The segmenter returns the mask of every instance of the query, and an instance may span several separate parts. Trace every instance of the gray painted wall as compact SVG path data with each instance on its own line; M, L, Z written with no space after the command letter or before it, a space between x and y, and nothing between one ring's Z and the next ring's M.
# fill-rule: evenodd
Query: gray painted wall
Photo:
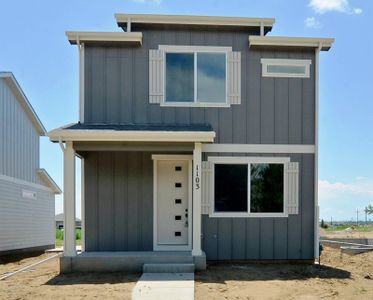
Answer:
M153 251L153 245L153 167L150 153L130 152L86 152L85 157L85 173L86 241L86 251L134 251L138 250L145 251Z
M85 160L86 232L86 251L152 251L153 237L153 166L151 158L151 152L90 152L84 152ZM202 230L203 234L202 245L208 260L278 259L313 259L313 155L290 155L291 159L300 163L300 214L292 215L287 218L213 218L202 216Z
M143 30L143 47L111 47L85 46L85 122L90 123L210 123L217 133L216 143L267 143L312 144L314 139L314 50L253 50L249 48L247 32L223 32L187 30L171 31L147 31ZM242 105L234 105L229 108L179 108L161 107L157 104L149 104L148 97L148 50L157 48L159 44L190 45L232 46L234 51L241 51L242 63ZM270 78L262 78L260 58L274 58L312 59L311 78L306 79Z
M0 174L24 180L35 183L41 183L36 171L39 167L39 135L11 89L5 81L0 78L0 165Z
M253 50L248 48L248 34L243 32L222 32L189 30L169 31L143 30L143 47L107 47L85 46L85 123L180 123L184 124L207 123L212 125L217 134L215 143L313 144L315 115L314 54L313 50ZM86 152L86 209L87 250L152 250L153 219L152 214L152 164L150 152ZM157 104L148 104L148 50L157 48L159 44L190 45L232 46L234 51L241 51L242 65L242 104L224 108L179 108L161 107ZM300 214L284 218L211 218L203 215L203 248L209 260L238 259L313 259L314 185L314 156L310 154L300 155L291 155L291 160L300 162ZM311 59L311 79L262 78L260 58L282 58Z

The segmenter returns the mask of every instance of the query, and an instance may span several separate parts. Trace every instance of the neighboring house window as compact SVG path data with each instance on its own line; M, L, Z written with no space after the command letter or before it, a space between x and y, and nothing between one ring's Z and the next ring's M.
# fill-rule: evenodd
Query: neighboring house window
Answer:
M310 78L310 70L311 60L306 60L284 59L261 59L262 67L262 77L278 77L301 78Z
M277 158L273 157L269 158L247 157L212 157L208 159L213 163L213 174L212 179L213 193L211 207L213 216L229 216L233 217L256 216L286 216L285 205L285 164L289 162L289 158Z
M159 103L165 106L179 106L183 107L187 106L202 107L208 106L215 107L228 107L232 104L241 104L241 57L240 52L232 52L231 47L189 46L177 46L161 45L158 50L149 50L149 103Z

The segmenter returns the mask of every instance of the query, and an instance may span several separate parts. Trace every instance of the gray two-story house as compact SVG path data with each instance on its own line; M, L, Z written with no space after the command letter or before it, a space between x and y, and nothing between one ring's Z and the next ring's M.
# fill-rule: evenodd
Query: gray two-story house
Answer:
M256 18L116 14L115 19L122 32L67 32L68 42L78 46L80 55L80 121L49 132L50 140L60 143L64 153L65 251L61 261L61 271L82 270L140 270L145 263L178 263L193 264L197 270L206 268L206 261L281 260L313 261L319 256L317 175L318 171L318 88L319 53L330 49L334 39L320 38L301 38L268 36L275 19ZM74 233L75 207L75 156L82 160L82 213L83 253L76 255Z

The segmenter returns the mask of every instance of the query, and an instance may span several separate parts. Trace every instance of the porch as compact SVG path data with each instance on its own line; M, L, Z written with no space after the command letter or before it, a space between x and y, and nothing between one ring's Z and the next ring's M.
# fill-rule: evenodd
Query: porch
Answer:
M106 272L125 271L133 273L141 273L145 264L194 264L194 269L198 271L206 269L206 257L204 253L194 257L190 251L100 251L98 252L83 252L74 256L62 256L60 259L60 273L79 272L96 272L94 271Z
M176 126L98 125L94 126L78 124L53 131L49 135L52 141L59 142L64 154L64 222L65 226L64 253L60 260L60 272L87 271L118 271L141 272L144 264L194 264L196 270L203 270L206 266L206 257L201 248L201 190L200 186L202 142L212 142L215 135L210 126ZM81 196L82 212L82 253L78 254L75 249L75 233L74 226L76 198L75 191L75 161L77 155L82 161L82 192ZM159 200L168 197L168 190L172 195L169 200L182 210L169 212L171 225L173 220L178 220L179 228L170 228L164 220L168 213L160 215L156 211L166 211L168 204ZM168 174L168 170L174 170L176 175L180 175L186 170L185 176L178 179L168 176L169 183L168 188L160 186L157 193L157 174ZM176 164L166 165L162 161L172 161ZM163 233L169 229L168 237ZM123 179L128 181L123 187ZM184 192L179 193L182 187ZM115 232L110 229L115 227Z

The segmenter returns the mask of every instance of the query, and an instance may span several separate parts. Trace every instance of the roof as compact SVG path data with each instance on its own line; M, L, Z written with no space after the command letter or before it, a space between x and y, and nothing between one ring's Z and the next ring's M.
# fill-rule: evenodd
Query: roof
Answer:
M72 44L77 44L81 43L90 44L115 44L124 43L137 44L142 45L142 32L89 32L73 31L69 31L65 33L71 45Z
M153 124L86 124L78 123L76 124L70 124L60 128L51 131L47 134L51 141L57 142L62 141L114 141L169 142L213 142L215 135L215 133L210 125L206 124Z
M175 25L188 25L211 26L238 27L258 27L264 26L270 30L275 22L275 18L258 18L236 17L210 16L202 16L180 15L171 15L149 14L123 14L119 13L114 15L119 26L123 27L123 25L127 26L128 21L131 24L131 28L133 24L142 24Z
M43 168L42 168L37 171L37 172L40 177L45 184L56 194L61 194L62 192L62 190L60 188L52 178L47 171Z
M1 79L2 77L12 90L24 110L30 119L35 128L42 137L46 134L46 130L40 120L27 98L16 79L15 78L12 72L0 72L0 77Z
M296 37L291 37L269 36L258 36L250 35L249 38L249 44L251 48L270 47L286 47L290 48L295 47L299 47L320 48L320 50L327 51L329 50L334 42L334 38L318 38Z

